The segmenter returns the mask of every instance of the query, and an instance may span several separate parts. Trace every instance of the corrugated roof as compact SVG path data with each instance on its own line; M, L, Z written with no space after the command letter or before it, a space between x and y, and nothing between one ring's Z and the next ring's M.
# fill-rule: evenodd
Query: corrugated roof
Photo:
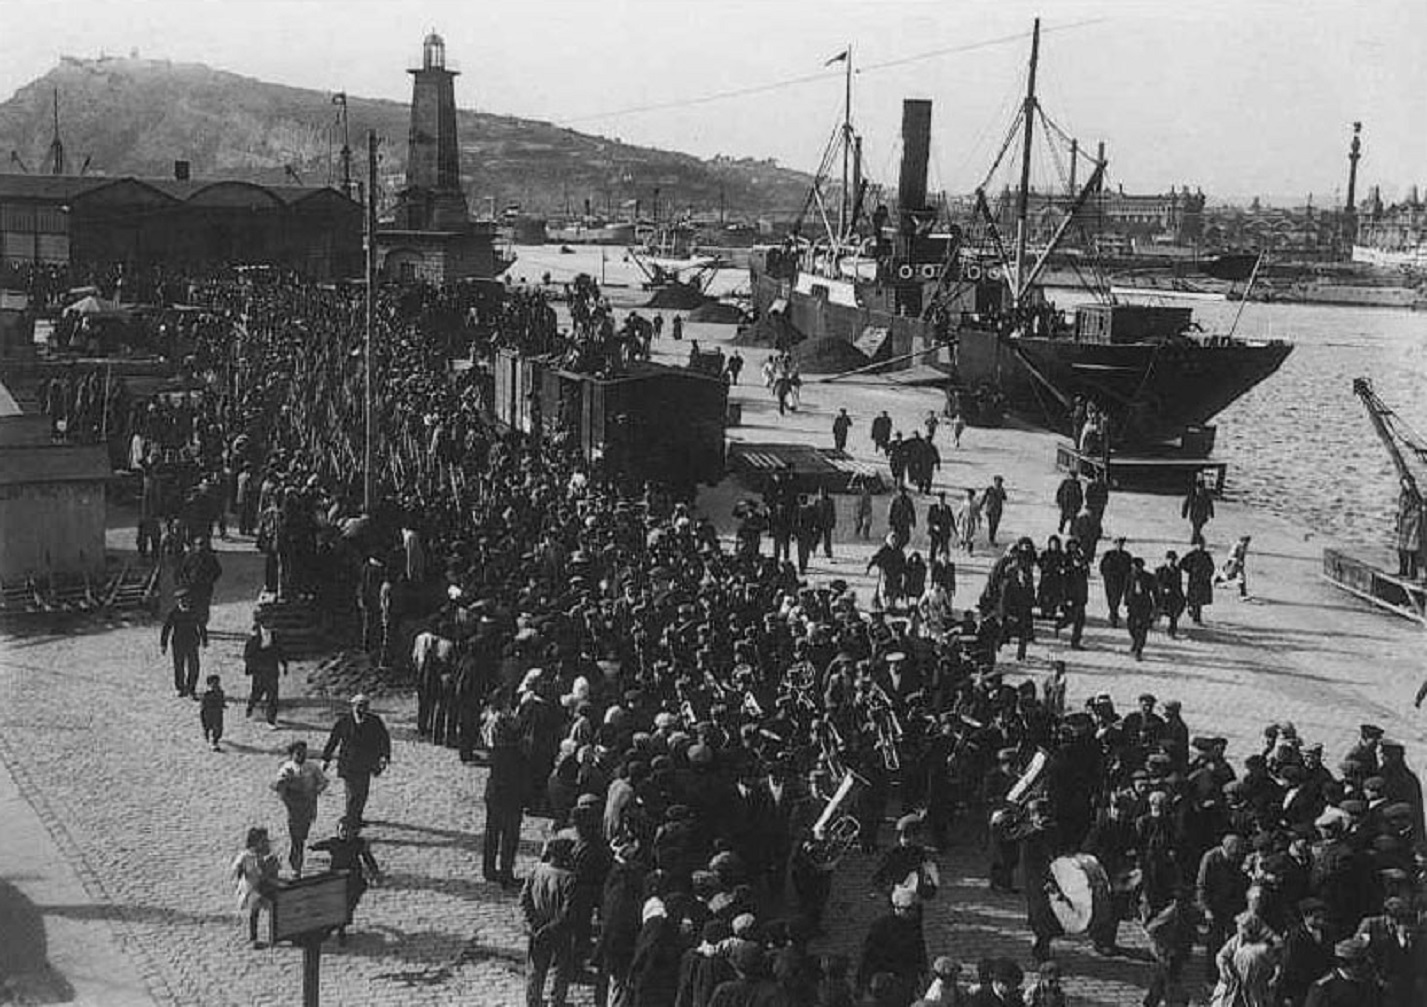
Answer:
M0 199L67 200L89 190L108 183L112 179L93 177L15 174L0 174Z
M61 176L0 173L0 199L18 199L48 201L71 200L86 192L122 181L131 181L148 186L181 201L185 201L197 194L218 185L231 184L256 188L287 205L292 205L319 193L329 192L345 199L340 190L330 186L277 185L257 183L239 179L201 179L179 180L168 178L144 178L136 176L99 177L95 176Z

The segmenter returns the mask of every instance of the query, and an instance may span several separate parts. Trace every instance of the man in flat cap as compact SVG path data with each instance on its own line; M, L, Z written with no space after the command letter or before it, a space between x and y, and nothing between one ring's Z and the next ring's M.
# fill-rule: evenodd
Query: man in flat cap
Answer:
M1381 990L1372 971L1367 942L1360 938L1352 937L1337 942L1334 947L1334 969L1311 985L1304 1003L1306 1007L1382 1007Z
M1279 995L1288 1007L1302 1007L1312 985L1319 979L1327 975L1334 967L1334 946L1328 926L1326 902L1316 897L1307 897L1296 903L1300 920L1285 934L1279 985Z
M1359 739L1345 756L1345 761L1351 760L1359 763L1365 776L1372 776L1377 774L1380 767L1380 747L1384 733L1380 726L1369 723L1361 724Z

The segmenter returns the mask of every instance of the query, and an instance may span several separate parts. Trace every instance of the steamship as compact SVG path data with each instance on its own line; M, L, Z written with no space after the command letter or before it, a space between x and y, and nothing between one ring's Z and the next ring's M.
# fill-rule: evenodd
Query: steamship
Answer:
M1026 224L1032 135L1039 113L1034 87L1040 25L1035 23L1029 84L1020 112L1023 141L1017 231L1009 248L998 232L983 191L976 194L986 233L975 242L953 225L939 228L937 209L928 202L927 175L932 102L910 99L903 102L902 151L896 220L877 210L869 236L858 236L850 224L861 218L860 139L843 116L845 208L836 214L846 225L823 239L755 249L750 261L753 303L760 316L777 317L795 338L848 340L890 368L924 360L942 369L969 420L993 417L1005 408L1050 429L1066 429L1078 399L1094 403L1109 416L1111 441L1117 450L1147 453L1168 449L1201 456L1213 448L1212 418L1278 369L1293 348L1283 341L1257 342L1203 332L1187 307L1116 303L1112 296L1063 313L1047 298L1043 274L1074 216L1102 183L1106 162L1099 158L1052 242L1033 258L1028 254ZM813 196L825 221L835 216L816 187Z

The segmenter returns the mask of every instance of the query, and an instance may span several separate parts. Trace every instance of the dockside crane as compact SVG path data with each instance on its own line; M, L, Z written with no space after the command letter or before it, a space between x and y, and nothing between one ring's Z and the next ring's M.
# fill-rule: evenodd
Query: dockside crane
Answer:
M1353 380L1353 391L1363 403L1375 431L1391 458L1400 480L1409 480L1415 489L1417 481L1403 451L1404 447L1415 456L1419 464L1427 465L1427 440L1420 435L1385 403L1376 393L1369 379L1361 377Z

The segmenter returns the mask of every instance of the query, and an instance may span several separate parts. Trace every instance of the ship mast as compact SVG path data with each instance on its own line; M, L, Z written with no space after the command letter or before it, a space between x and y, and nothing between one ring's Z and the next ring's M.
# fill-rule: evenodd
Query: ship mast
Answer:
M845 69L844 116L842 126L842 156L841 195L839 211L838 242L840 246L846 239L849 227L849 172L853 143L853 132L851 120L852 48L850 42L845 51L844 65Z
M1027 223L1033 129L1036 106L1035 91L1040 31L1040 19L1034 20L1033 39L1029 69L1027 91L1022 112L1024 132L1019 194L1018 192L1015 274L1015 299L1018 304L1024 293L1024 270L1028 233Z

